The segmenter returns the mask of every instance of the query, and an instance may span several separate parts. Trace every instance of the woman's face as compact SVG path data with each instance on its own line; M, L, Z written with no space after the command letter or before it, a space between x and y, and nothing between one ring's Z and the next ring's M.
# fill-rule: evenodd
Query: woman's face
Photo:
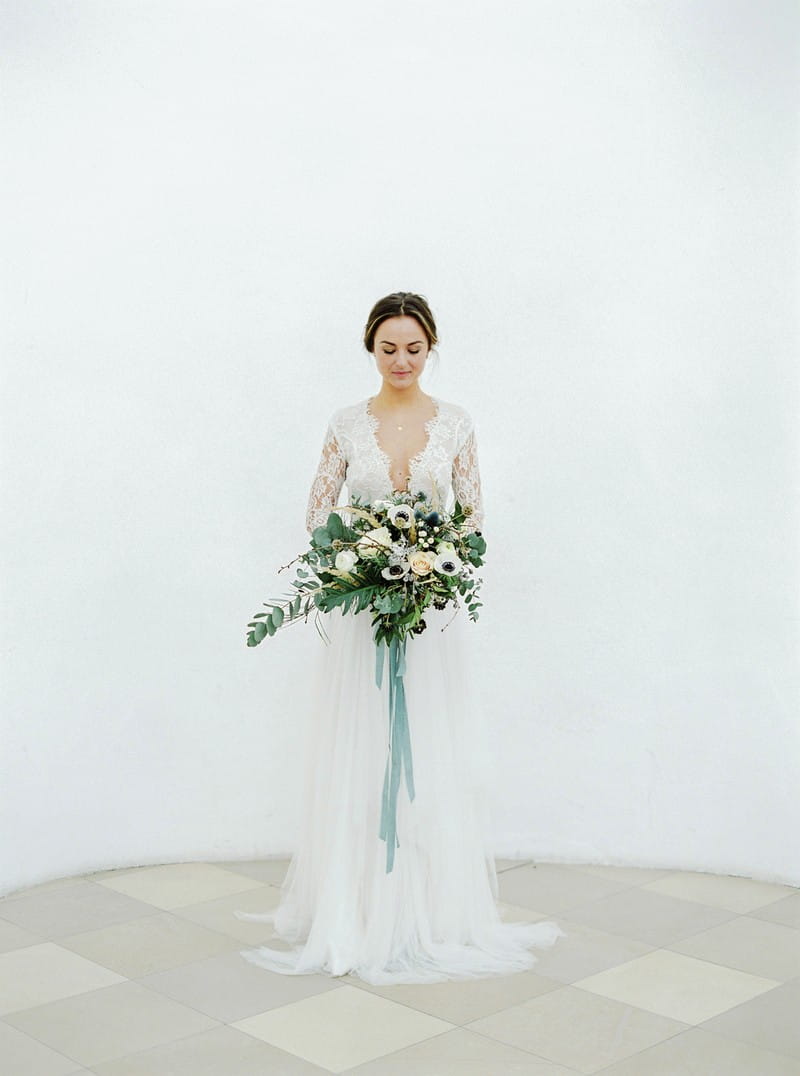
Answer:
M390 317L381 323L375 333L373 351L377 368L387 386L400 389L416 384L425 367L429 348L426 335L421 325L414 317L407 315Z

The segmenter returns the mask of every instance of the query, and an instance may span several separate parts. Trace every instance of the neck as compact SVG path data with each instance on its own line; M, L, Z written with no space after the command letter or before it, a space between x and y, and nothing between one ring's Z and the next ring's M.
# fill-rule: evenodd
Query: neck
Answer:
M379 404L392 409L401 409L413 406L429 398L420 388L418 382L407 388L397 388L384 382L380 390L374 398Z

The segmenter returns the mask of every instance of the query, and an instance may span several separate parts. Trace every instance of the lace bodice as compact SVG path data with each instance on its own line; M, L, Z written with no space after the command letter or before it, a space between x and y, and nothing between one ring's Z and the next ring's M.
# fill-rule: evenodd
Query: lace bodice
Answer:
M390 473L391 462L377 441L378 422L365 400L334 412L329 421L319 463L309 496L306 523L309 532L325 523L330 510L337 506L343 485L347 484L349 494L370 501L389 496L393 489ZM471 417L462 407L434 398L437 413L426 423L427 441L423 449L409 461L408 489L413 493L421 492L447 510L450 506L451 495L463 505L473 507L473 529L481 529L483 522L483 510L475 433Z

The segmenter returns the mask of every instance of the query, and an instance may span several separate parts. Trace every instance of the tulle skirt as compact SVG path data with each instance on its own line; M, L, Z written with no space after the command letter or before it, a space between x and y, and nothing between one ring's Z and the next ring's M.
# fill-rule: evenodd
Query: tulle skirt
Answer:
M284 974L355 974L371 984L422 983L503 975L530 969L538 961L531 948L549 948L566 933L554 922L502 922L497 908L498 886L494 858L487 846L492 769L489 759L488 725L474 705L467 662L466 614L448 609L426 611L427 630L407 640L405 682L415 795L410 801L404 775L397 798L397 841L392 871L387 872L387 843L379 837L384 776L389 744L388 662L380 690L375 679L375 649L369 612L343 615L337 611L321 618L330 642L319 646L318 676L307 692L312 707L307 727L300 834L283 883L277 908L265 913L234 912L237 918L272 923L276 935L291 946L287 951L264 946L239 951L249 962Z

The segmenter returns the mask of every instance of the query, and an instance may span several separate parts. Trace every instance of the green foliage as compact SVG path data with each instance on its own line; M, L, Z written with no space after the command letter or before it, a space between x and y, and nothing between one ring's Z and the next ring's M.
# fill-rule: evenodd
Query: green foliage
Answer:
M471 511L457 501L450 516L437 505L439 520L436 536L416 535L416 530L399 527L392 522L386 505L374 507L354 499L351 507L366 510L372 518L366 518L364 513L349 513L350 524L337 512L329 512L325 525L314 529L307 550L285 566L296 565L290 593L283 598L264 603L269 612L256 613L248 625L247 646L255 646L289 624L308 619L312 612L317 629L325 639L321 615L339 609L343 615L371 611L375 642L403 641L410 633L425 630L424 614L427 607L465 604L470 620L477 620L481 604L476 595L481 581L473 576L473 569L482 565L487 543L480 534L470 530ZM450 576L436 568L420 575L412 572L408 558L414 555L436 555L435 546L440 541L452 542L463 569ZM357 542L376 525L388 529L394 548L373 548L373 556L366 556ZM358 556L349 572L336 569L336 559L341 550L354 550ZM395 494L389 501L412 506L425 501L424 494ZM406 574L384 578L383 568L403 562ZM430 503L419 509L427 516Z

